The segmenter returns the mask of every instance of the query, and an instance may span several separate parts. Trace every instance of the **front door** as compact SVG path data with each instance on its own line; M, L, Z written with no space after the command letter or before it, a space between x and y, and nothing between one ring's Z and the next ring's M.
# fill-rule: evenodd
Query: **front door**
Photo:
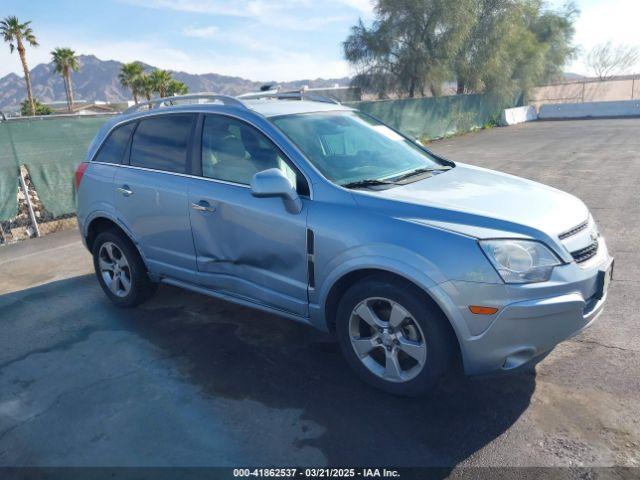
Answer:
M133 134L129 164L118 169L114 181L116 207L127 228L133 233L145 257L148 268L155 273L190 281L194 279L196 272L196 258L190 227L187 177L175 173L187 173L189 143L196 116L189 114L171 114L141 120Z
M277 147L259 131L242 121L221 115L206 115L203 120L201 154L201 178L189 178L189 197L191 224L196 252L200 281L211 288L229 293L301 316L308 316L306 242L306 219L309 199L303 196L303 210L297 214L287 212L280 198L256 198L251 195L249 184L254 174L268 168L281 168L303 194L308 192L304 177L291 166Z

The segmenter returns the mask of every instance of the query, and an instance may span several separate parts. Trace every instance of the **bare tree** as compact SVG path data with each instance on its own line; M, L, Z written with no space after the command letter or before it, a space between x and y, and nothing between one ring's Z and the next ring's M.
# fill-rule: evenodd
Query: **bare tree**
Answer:
M640 51L638 47L623 45L614 46L611 41L597 45L591 49L586 58L586 63L600 80L605 80L616 74L629 72L628 70L637 65L640 58Z

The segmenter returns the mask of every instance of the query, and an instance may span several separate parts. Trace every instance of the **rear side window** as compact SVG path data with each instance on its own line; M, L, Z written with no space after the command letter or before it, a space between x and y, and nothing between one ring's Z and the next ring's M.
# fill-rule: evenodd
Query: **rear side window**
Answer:
M94 158L94 161L103 163L118 164L122 163L123 157L128 144L131 133L135 126L135 121L118 127L114 129L103 143L98 153Z
M141 120L133 136L130 158L130 165L159 170L180 173L187 173L187 149L194 117L193 115L165 115L158 117L150 118Z

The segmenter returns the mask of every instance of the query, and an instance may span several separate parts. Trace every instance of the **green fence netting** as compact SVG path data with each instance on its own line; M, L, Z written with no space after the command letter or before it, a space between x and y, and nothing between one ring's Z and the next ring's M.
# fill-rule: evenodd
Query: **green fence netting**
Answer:
M26 165L34 187L45 208L54 216L64 215L75 211L75 193L73 182L75 166L83 160L89 144L101 125L107 120L108 116L88 117L41 117L30 119L11 120L0 122L0 220L7 220L16 214L17 206L16 196L18 169L20 165Z
M439 138L458 133L464 133L496 121L499 117L503 109L515 106L520 103L520 98L509 100L503 100L485 95L474 94L412 99L390 100L351 102L349 105L380 119L410 137L422 140L427 140Z
M0 221L7 220L16 216L18 207L17 203L18 183L18 169L14 166L10 166L0 165Z
M89 143L99 128L109 118L104 116L92 117L41 117L0 122L0 220L8 220L17 214L17 179L19 165L26 165L34 187L45 207L54 217L75 212L75 192L73 186L73 174L75 166L83 159ZM457 95L432 98L354 102L349 104L384 121L409 136L420 139L432 139L469 131L493 121L500 115L502 109L520 104L519 100L508 101L500 100L483 95Z
M0 122L0 221L6 220L15 216L18 208L17 201L18 178L19 168L13 150L9 130L5 128L2 122Z

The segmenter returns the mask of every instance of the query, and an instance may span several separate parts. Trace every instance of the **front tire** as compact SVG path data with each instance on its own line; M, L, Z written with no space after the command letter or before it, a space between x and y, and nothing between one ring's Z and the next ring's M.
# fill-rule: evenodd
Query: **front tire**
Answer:
M108 230L98 235L93 245L93 258L94 268L99 282L104 292L114 304L120 307L132 307L140 304L152 296L155 291L155 284L150 280L143 261L133 243L121 233L116 230Z
M366 278L349 288L339 303L336 322L336 331L341 349L347 361L363 381L377 388L396 395L417 396L430 392L450 367L455 347L452 341L446 318L424 293L410 283L374 276Z

